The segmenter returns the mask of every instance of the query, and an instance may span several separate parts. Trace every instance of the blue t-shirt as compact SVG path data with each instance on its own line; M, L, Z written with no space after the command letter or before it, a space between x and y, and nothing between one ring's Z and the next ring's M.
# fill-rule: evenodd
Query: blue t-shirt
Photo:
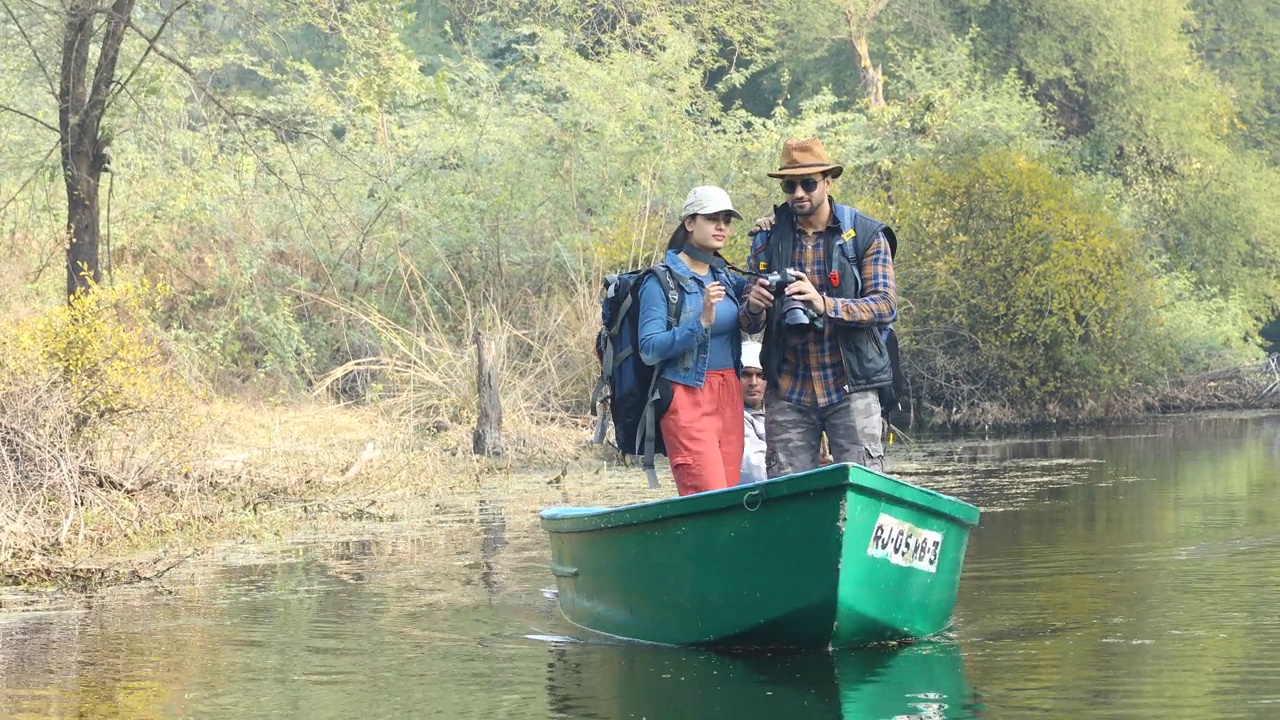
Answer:
M708 370L734 369L733 356L733 343L739 330L737 301L732 287L726 287L726 297L716 305L715 317L709 331ZM640 291L641 319L640 334L660 332L660 326L665 327L665 313L666 295L662 283L656 275L651 275L645 279ZM702 297L701 293L682 297L684 315L693 310L700 316ZM693 275L695 282L704 287L714 280L710 272L704 275ZM666 348L677 355L692 349L692 336L688 336L690 343L685 351L676 351L672 348ZM700 319L694 318L697 334L701 335ZM665 355L654 360L670 360L671 356ZM681 343L672 340L678 347ZM687 329L693 333L693 326ZM660 314L658 308L664 309Z
M734 365L732 353L732 338L739 333L738 308L731 298L732 288L726 287L726 295L715 307L715 318L709 330L711 335L707 370L733 369ZM704 288L713 281L713 275L709 272L704 275L696 275Z

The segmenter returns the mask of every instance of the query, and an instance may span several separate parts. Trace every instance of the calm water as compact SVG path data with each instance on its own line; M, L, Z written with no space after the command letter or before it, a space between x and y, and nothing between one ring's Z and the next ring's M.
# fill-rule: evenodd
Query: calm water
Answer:
M65 609L0 613L0 714L6 717L591 718L1189 718L1280 718L1280 416L1164 420L1120 429L1007 440L963 440L894 447L893 473L976 503L985 514L971 538L953 634L945 641L894 649L826 654L736 655L590 641L558 617L545 567L545 540L533 517L537 502L462 498L446 520L404 525L389 537L298 545L282 551L252 553L171 581L172 593L132 592ZM590 486L618 482L604 475L562 481L570 500ZM619 502L645 484L637 472L612 492Z

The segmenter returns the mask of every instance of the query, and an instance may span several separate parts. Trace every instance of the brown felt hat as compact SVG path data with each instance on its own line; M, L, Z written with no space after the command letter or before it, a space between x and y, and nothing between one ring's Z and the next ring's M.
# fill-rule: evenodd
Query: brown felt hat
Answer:
M768 177L781 178L792 176L801 176L825 172L829 172L833 179L838 178L843 172L843 166L831 162L820 140L816 136L802 139L788 139L783 146L778 170L768 173Z

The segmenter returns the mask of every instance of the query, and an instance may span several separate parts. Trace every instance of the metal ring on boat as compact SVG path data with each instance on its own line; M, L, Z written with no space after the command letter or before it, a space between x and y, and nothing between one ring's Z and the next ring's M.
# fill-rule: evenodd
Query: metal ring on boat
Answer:
M745 509L749 512L754 512L761 506L763 499L763 494L758 490L752 490L744 495L742 503ZM754 498L754 504L750 501Z

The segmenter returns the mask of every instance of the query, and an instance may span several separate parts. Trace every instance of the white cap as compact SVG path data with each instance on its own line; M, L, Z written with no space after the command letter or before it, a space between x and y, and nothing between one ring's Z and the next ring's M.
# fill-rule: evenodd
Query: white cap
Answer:
M744 219L742 215L734 209L730 198L727 192L718 186L700 186L692 189L688 194L680 217L682 221L691 215L709 215L727 211L739 220Z
M749 340L742 341L741 357L744 368L753 368L763 370L760 359L762 345L759 341Z

